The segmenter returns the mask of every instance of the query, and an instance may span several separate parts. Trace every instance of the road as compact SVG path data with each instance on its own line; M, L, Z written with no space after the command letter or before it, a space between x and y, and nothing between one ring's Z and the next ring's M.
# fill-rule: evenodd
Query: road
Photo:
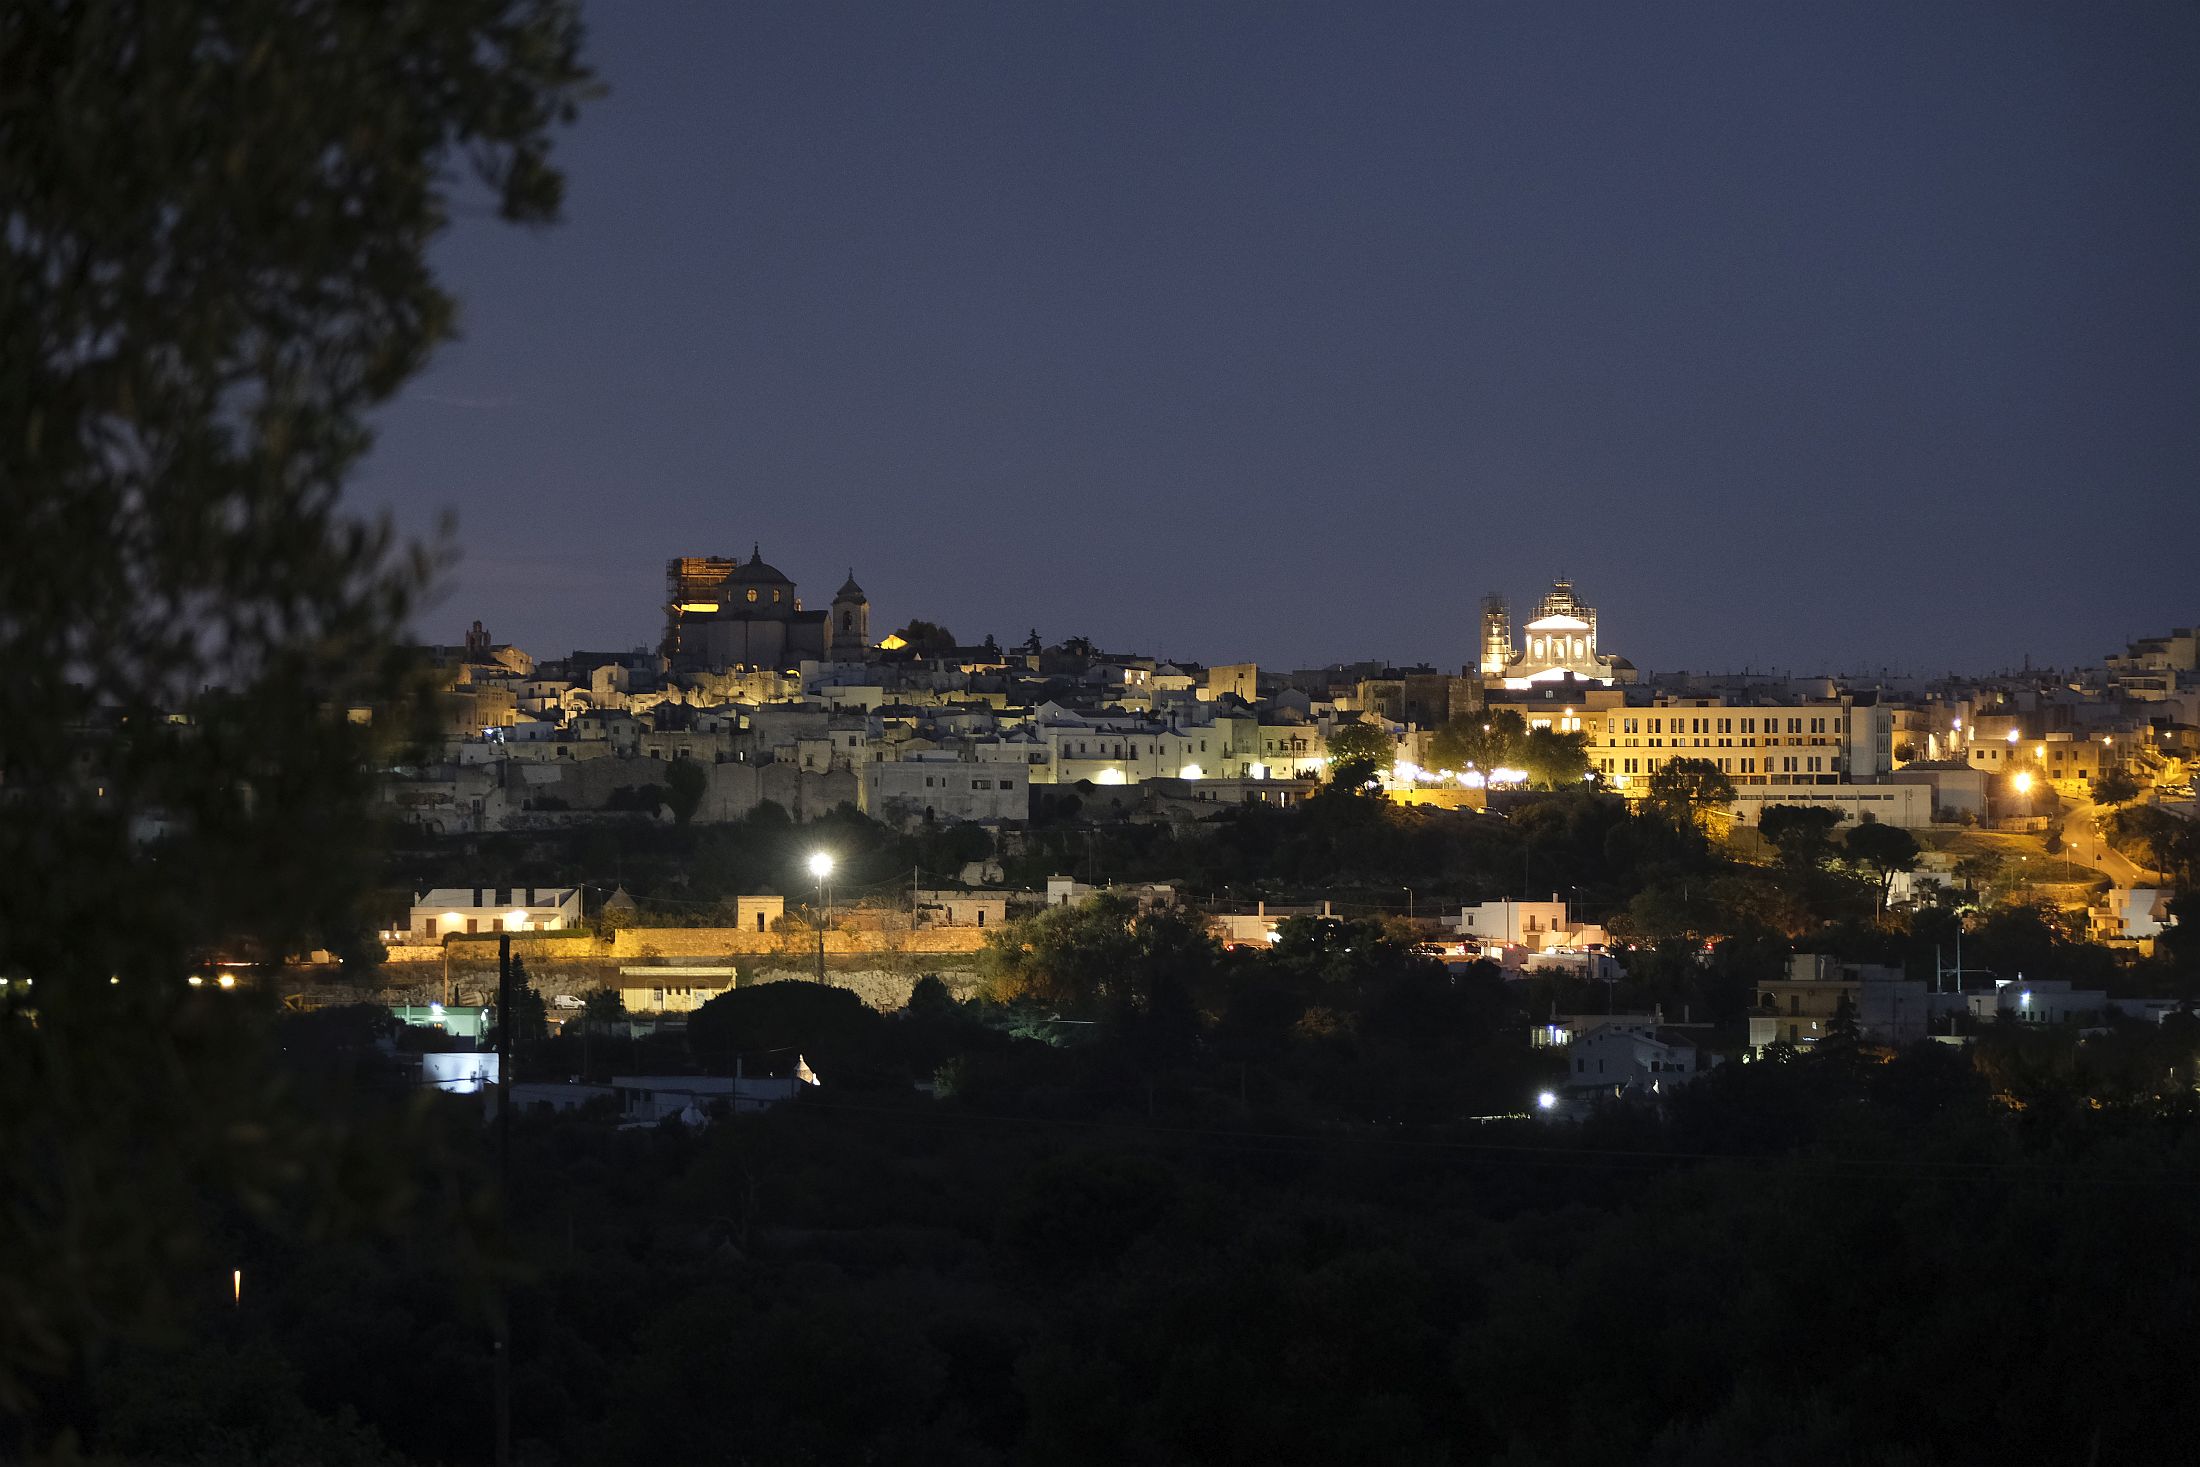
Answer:
M2143 887L2157 884L2153 876L2106 843L2099 834L2097 824L2097 807L2087 800L2065 798L2063 834L2065 849L2071 859L2107 875L2115 885L2123 887Z

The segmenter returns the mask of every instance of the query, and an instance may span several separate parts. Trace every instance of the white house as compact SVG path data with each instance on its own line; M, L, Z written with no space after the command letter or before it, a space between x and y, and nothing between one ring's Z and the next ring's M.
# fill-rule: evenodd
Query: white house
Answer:
M1610 1090L1617 1094L1658 1095L1685 1084L1717 1063L1717 1056L1700 1051L1693 1039L1671 1028L1646 1028L1632 1023L1607 1023L1577 1037L1567 1047L1569 1061L1566 1088L1577 1091Z
M1609 936L1599 925L1575 923L1565 902L1555 899L1545 902L1499 900L1462 908L1459 918L1452 924L1462 937L1489 944L1523 947L1536 952L1559 948L1581 948L1605 943Z
M1829 1036L1845 1007L1861 1041L1898 1047L1924 1038L1931 1007L1924 982L1906 979L1901 969L1877 965L1844 963L1821 953L1792 955L1787 976L1758 983L1749 1020L1749 1042L1754 1050L1778 1042L1809 1045Z
M2026 980L2021 977L2015 980L1997 980L1994 989L1969 992L1965 995L1972 1018L1991 1021L2005 1016L2020 1024L2046 1026L2096 1021L2110 1006L2106 993L2098 990L2075 990L2067 980Z
M799 1056L794 1073L783 1077L738 1077L698 1075L612 1076L610 1087L619 1097L626 1124L648 1126L676 1116L689 1125L700 1125L712 1104L723 1104L736 1114L756 1113L793 1098L804 1084L818 1085L820 1081Z
M2090 915L2096 931L2106 939L2144 940L2158 937L2169 920L2168 901L2171 893L2155 888L2130 888L2116 887L2107 893L2103 906L2091 910Z
M1661 1014L1653 1012L1557 1015L1544 1023L1536 1025L1529 1031L1531 1047L1550 1048L1567 1046L1601 1028L1616 1027L1642 1033L1653 1033L1661 1024Z
M437 888L415 896L402 940L414 943L436 943L456 933L559 931L579 928L582 920L581 894L579 888Z

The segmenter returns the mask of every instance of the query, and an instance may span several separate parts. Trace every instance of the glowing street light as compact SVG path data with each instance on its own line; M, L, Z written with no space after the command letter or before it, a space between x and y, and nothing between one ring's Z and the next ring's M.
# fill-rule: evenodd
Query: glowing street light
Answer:
M1554 1092L1545 1089L1538 1094L1536 1103L1539 1110L1548 1112L1554 1109L1557 1103L1557 1098Z
M827 905L827 882L834 868L834 858L828 851L813 851L807 859L807 869L817 884L820 915L817 924L817 980L821 986L826 980L825 945L825 931L831 917Z

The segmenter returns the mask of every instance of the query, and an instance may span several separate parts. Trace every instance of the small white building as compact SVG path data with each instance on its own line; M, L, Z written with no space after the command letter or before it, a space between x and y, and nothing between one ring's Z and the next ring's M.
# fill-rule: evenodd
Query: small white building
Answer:
M415 895L404 933L385 934L385 938L427 944L461 933L560 931L578 928L583 920L580 888L437 888Z
M1569 1043L1566 1088L1579 1092L1609 1090L1618 1095L1660 1095L1687 1083L1717 1063L1717 1057L1699 1049L1694 1039L1673 1029L1617 1022L1603 1024Z
M1661 1014L1654 1012L1558 1015L1530 1029L1530 1043L1533 1048L1552 1048L1565 1047L1601 1028L1616 1027L1642 1033L1653 1033L1661 1023Z
M616 983L623 1010L629 1014L670 1015L691 1013L713 999L731 991L736 985L739 970L733 964L648 964L622 966Z
M737 895L735 902L735 925L744 932L765 933L773 930L785 914L785 896L765 894Z
M2168 909L2169 892L2155 888L2117 888L2108 891L2102 906L2091 909L2089 914L2097 934L2108 940L2145 940L2158 937L2166 924L2171 925Z
M2013 980L1997 980L1993 989L1971 991L1965 995L1972 1018L1990 1022L2005 1016L2019 1024L2047 1026L2096 1022L2111 1007L2105 991L2074 989L2067 980L2028 980L2021 978Z
M1583 949L1606 944L1609 936L1601 926L1574 922L1566 903L1555 898L1542 902L1499 900L1462 908L1459 918L1452 925L1463 937L1483 943L1520 947L1536 953L1559 948Z
M963 927L992 928L1001 926L1006 920L1009 894L1005 892L934 889L915 892L915 907L919 925L934 927Z
M701 1124L712 1105L723 1105L737 1115L760 1112L794 1097L804 1084L819 1084L817 1077L798 1056L795 1073L781 1077L741 1077L694 1075L613 1076L609 1086L619 1098L626 1125L651 1126L676 1116L689 1125Z
M1924 1038L1932 1005L1923 982L1907 979L1901 969L1879 965L1846 963L1824 954L1796 954L1791 957L1787 976L1758 983L1749 1022L1749 1043L1755 1051L1779 1041L1802 1046L1827 1038L1845 1015L1861 1042L1899 1047Z

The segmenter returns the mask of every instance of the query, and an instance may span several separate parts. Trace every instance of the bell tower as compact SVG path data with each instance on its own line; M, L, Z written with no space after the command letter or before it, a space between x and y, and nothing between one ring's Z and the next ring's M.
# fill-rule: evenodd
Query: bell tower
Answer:
M1492 593L1482 598L1480 671L1485 678L1501 678L1512 660L1514 651L1508 604L1502 595Z
M833 598L828 625L827 648L832 659L842 661L867 660L872 651L868 630L869 606L867 596L855 580L851 569L847 580Z

